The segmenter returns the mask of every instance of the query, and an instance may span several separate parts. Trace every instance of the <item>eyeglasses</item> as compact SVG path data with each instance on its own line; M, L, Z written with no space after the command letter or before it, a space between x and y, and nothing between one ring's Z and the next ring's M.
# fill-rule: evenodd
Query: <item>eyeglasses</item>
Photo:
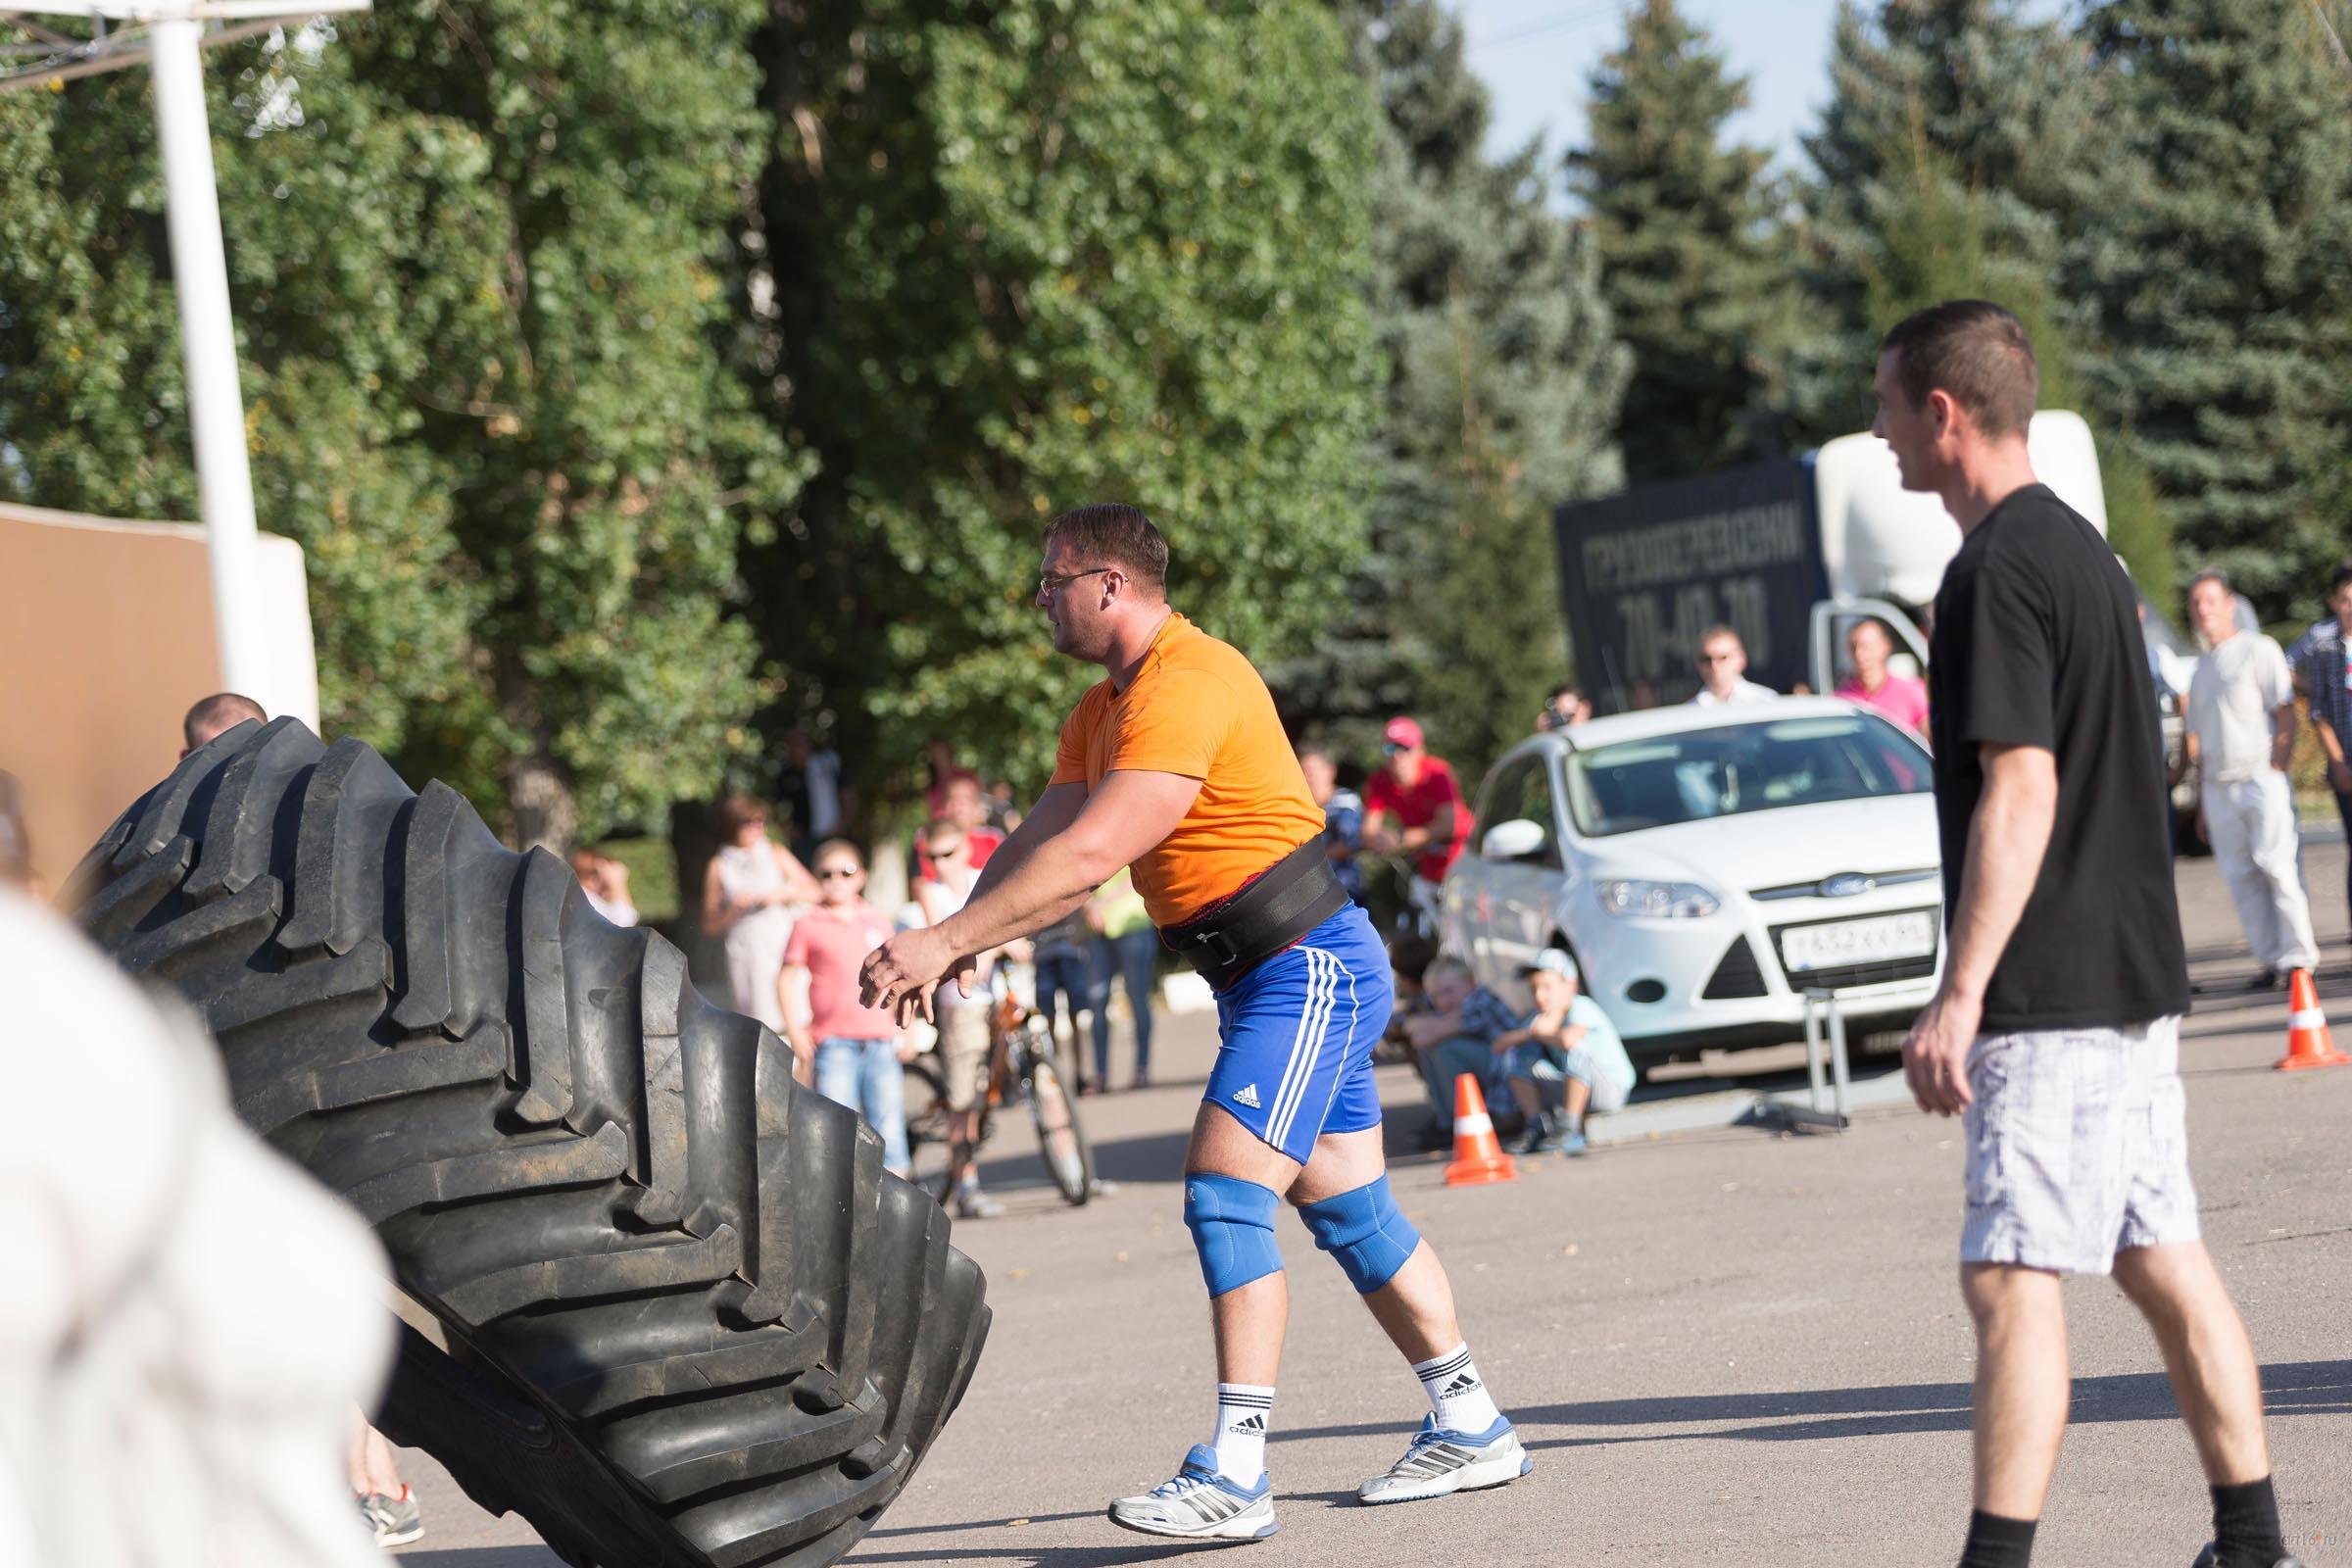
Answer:
M1039 582L1039 593L1041 597L1050 597L1072 582L1085 577L1106 573L1119 569L1113 565L1065 573L1042 573Z
M861 873L854 868L835 867L821 870L815 874L820 881L844 880L854 879Z
M1401 743L1392 741L1384 743L1383 750L1384 754L1392 757L1407 753L1411 748Z

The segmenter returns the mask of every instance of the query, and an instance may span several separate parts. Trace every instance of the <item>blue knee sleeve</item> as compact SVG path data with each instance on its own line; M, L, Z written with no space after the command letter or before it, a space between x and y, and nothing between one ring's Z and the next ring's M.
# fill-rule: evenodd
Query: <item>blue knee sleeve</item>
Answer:
M1313 1234L1317 1249L1332 1253L1358 1293L1368 1295L1384 1286L1404 1265L1420 1242L1419 1234L1396 1205L1386 1174L1366 1186L1298 1208L1299 1215Z
M1183 1217L1196 1245L1208 1294L1213 1298L1284 1267L1273 1237L1273 1223L1281 1201L1273 1190L1218 1173L1196 1173L1186 1176Z

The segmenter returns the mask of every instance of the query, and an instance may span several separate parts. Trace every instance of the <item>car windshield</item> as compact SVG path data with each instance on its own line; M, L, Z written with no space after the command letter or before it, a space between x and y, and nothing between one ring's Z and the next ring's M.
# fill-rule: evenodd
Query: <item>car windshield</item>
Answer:
M1875 715L1856 712L1714 727L1574 752L1568 760L1567 784L1572 816L1582 835L1600 837L1676 823L1792 807L1925 792L1933 787L1926 749L1899 729Z

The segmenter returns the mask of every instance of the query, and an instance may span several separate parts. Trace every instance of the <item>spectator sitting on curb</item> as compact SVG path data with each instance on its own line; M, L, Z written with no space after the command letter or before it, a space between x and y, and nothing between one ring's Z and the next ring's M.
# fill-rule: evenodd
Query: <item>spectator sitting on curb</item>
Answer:
M1405 1020L1432 1011L1422 986L1426 972L1439 952L1434 940L1415 932L1397 937L1389 947L1395 996L1391 1018L1375 1051L1375 1063L1408 1063L1416 1060Z
M1586 1114L1606 1114L1624 1108L1637 1077L1619 1035L1599 1004L1581 993L1579 966L1566 951L1548 947L1522 969L1533 990L1536 1009L1527 1022L1496 1037L1492 1050L1502 1058L1510 1093L1526 1119L1526 1130L1515 1152L1524 1154L1554 1152L1575 1155L1587 1152Z
M1428 1137L1431 1147L1443 1147L1451 1138L1456 1079L1466 1071L1479 1079L1483 1091L1493 1100L1504 1083L1494 1048L1496 1037L1516 1027L1519 1019L1502 1000L1476 982L1470 966L1457 956L1442 953L1427 965L1422 986L1430 1010L1405 1019L1405 1034L1415 1053L1433 1111Z

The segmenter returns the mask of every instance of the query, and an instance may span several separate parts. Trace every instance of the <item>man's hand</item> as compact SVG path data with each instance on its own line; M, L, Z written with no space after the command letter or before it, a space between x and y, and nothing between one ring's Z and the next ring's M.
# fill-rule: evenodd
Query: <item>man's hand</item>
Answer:
M961 995L969 997L976 966L972 956L956 955L935 929L926 927L901 933L869 953L860 969L860 1004L892 1010L901 1028L916 1018L932 1020L931 992L934 983L952 976Z
M1982 1001L1969 1001L1939 993L1916 1021L1901 1051L1908 1084L1921 1109L1943 1115L1960 1114L1974 1099L1967 1079L1967 1065L1982 1017Z
M2352 794L2352 760L2340 760L2328 763L2328 772L2330 784L2334 791L2340 794Z

